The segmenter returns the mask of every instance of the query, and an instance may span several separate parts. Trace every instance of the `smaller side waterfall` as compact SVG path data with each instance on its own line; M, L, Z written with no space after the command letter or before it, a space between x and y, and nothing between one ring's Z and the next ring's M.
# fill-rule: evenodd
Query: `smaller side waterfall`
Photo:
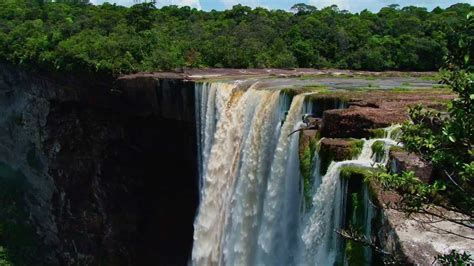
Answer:
M376 210L373 204L372 204L368 186L360 180L344 180L348 183L347 200L347 204L345 208L348 212L346 216L348 219L344 225L345 228L351 228L358 231L360 233L369 238L372 234L372 221L375 217ZM344 265L372 265L372 249L369 247L351 240L347 240L344 249L340 251L344 253Z
M349 167L373 167L387 162L389 147L397 144L399 126L392 126L378 133L384 138L364 140L361 152L356 158L340 162L331 162L324 177L320 173L321 159L318 153L313 158L312 179L303 179L300 170L300 134L289 134L302 127L301 115L325 109L317 104L307 100L307 94L289 95L281 91L266 88L258 82L236 82L230 83L204 83L196 85L196 116L198 133L200 204L194 227L194 241L192 257L192 265L320 265L349 264L355 261L370 266L372 256L370 248L358 247L341 239L335 231L349 225L358 227L366 236L371 234L371 222L375 211L369 203L370 193L359 178L341 178L341 171L346 177ZM333 100L328 103L335 108L341 107ZM304 190L307 183L313 183L311 190ZM312 204L304 204L309 198Z
M369 168L379 165L385 165L388 160L388 155L389 147L398 144L394 140L387 138L364 140L363 148L357 159L331 163L325 175L319 179L315 176L315 185L319 185L313 198L313 208L306 214L302 229L302 240L304 244L304 249L301 253L301 259L300 264L317 265L333 265L342 259L341 248L341 240L334 231L343 227L346 206L347 182L339 177L343 167L353 166ZM371 148L375 142L381 142L384 146L383 156L378 161ZM365 219L373 219L373 210L367 208ZM396 127L386 129L387 136L390 136ZM364 233L371 233L368 225L364 225ZM368 201L368 191L366 191L363 196ZM315 175L320 172L316 170Z

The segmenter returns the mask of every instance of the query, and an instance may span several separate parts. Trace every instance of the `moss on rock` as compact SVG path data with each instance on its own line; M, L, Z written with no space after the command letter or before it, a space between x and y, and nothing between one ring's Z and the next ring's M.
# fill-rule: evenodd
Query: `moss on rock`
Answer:
M345 256L348 263L348 265L365 265L364 249L363 245L352 240L347 240L345 246Z
M332 161L342 161L346 160L353 159L359 156L362 150L364 141L357 139L324 139L321 144L319 151L319 154L321 162L320 172L322 175L326 173L327 169Z
M363 180L367 177L369 177L374 169L370 168L363 167L357 166L343 166L341 169L340 173L340 177L346 179L357 178L361 178L359 179Z
M312 192L312 182L313 184L312 171L315 153L317 149L318 134L311 135L307 135L302 132L300 134L299 152L300 160L300 171L303 179L304 187L304 192L305 200L307 203L311 202Z
M386 132L384 128L378 128L374 129L369 129L371 139L372 138L385 138L386 136Z
M366 177L371 176L373 171L377 171L376 169L357 166L343 166L341 169L340 177L343 178L343 182L347 182L347 202L345 212L345 229L351 229L368 237L372 237L367 231L367 227L372 227L378 216L377 210L372 217L368 215L369 209L373 207L368 202L374 200L374 195L371 190L370 185ZM349 265L379 265L380 259L374 251L369 247L361 243L346 238L343 248L345 262ZM367 254L372 254L368 256Z
M364 142L363 140L357 139L351 139L350 142L350 149L351 159L353 159L357 157L361 154L363 148Z
M397 146L391 146L389 150L391 152L401 152L405 151L403 147Z

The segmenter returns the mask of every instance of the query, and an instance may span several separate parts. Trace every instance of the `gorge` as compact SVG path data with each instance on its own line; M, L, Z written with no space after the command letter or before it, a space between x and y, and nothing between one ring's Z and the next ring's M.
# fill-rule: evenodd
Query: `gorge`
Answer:
M406 250L406 243L413 244L394 225L393 216L381 210L380 195L375 187L363 181L368 169L387 164L402 167L397 152L397 124L406 121L406 107L420 102L435 109L453 96L420 73L408 78L396 73L383 74L345 71L283 70L198 70L181 73L145 73L122 76L115 80L104 80L99 77L53 77L49 74L22 69L1 63L0 74L0 181L5 190L1 190L3 206L18 206L13 215L10 208L1 207L0 213L2 228L16 228L25 234L25 242L12 242L10 256L21 258L25 264L46 265L216 265L326 265L338 264L371 265L383 259L370 248L342 238L335 231L351 226L360 228L368 236L375 235L378 245L412 263L424 263L444 246L422 247L427 256L418 258ZM302 120L304 114L311 114L319 121L318 128L291 134L294 130L307 125ZM460 240L451 240L450 245L468 249Z

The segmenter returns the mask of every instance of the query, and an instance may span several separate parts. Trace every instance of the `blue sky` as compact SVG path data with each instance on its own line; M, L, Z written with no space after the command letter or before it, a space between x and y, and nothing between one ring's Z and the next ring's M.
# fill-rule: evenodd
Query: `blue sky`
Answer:
M210 10L214 9L219 10L230 8L234 5L241 4L253 7L260 6L272 9L282 9L287 10L293 5L297 3L304 3L313 5L319 8L325 7L334 4L338 5L342 9L346 9L354 12L358 12L364 9L368 9L375 12L381 8L390 4L398 4L401 6L413 5L426 7L430 10L437 6L446 7L459 2L474 4L474 0L299 0L301 1L295 0L157 0L158 6L172 4L181 6L188 5L199 9ZM106 2L116 3L122 5L129 6L133 4L135 0L91 0L92 3L99 4Z

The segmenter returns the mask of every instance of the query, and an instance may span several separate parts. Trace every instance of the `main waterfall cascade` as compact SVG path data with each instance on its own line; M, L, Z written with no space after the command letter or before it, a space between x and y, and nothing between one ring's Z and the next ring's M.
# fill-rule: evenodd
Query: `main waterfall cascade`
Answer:
M319 176L319 170L313 170L314 192L311 210L304 210L303 184L300 171L299 152L299 134L289 134L300 127L302 114L312 107L305 100L305 95L290 96L276 89L261 88L258 81L250 85L237 81L232 83L201 83L196 85L196 108L198 139L200 186L201 200L195 224L192 264L200 265L333 265L340 256L339 239L333 230L341 228L344 215L343 208L347 186L339 177L341 167L349 165L372 167L377 163L386 164L388 148L380 161L376 162L371 147L376 140L383 141L387 147L397 143L389 138L394 128L387 129L387 138L365 140L361 154L354 160L332 163L324 176ZM370 228L364 228L365 233L370 233ZM368 198L368 192L364 192L364 198ZM367 220L372 215L368 211Z

